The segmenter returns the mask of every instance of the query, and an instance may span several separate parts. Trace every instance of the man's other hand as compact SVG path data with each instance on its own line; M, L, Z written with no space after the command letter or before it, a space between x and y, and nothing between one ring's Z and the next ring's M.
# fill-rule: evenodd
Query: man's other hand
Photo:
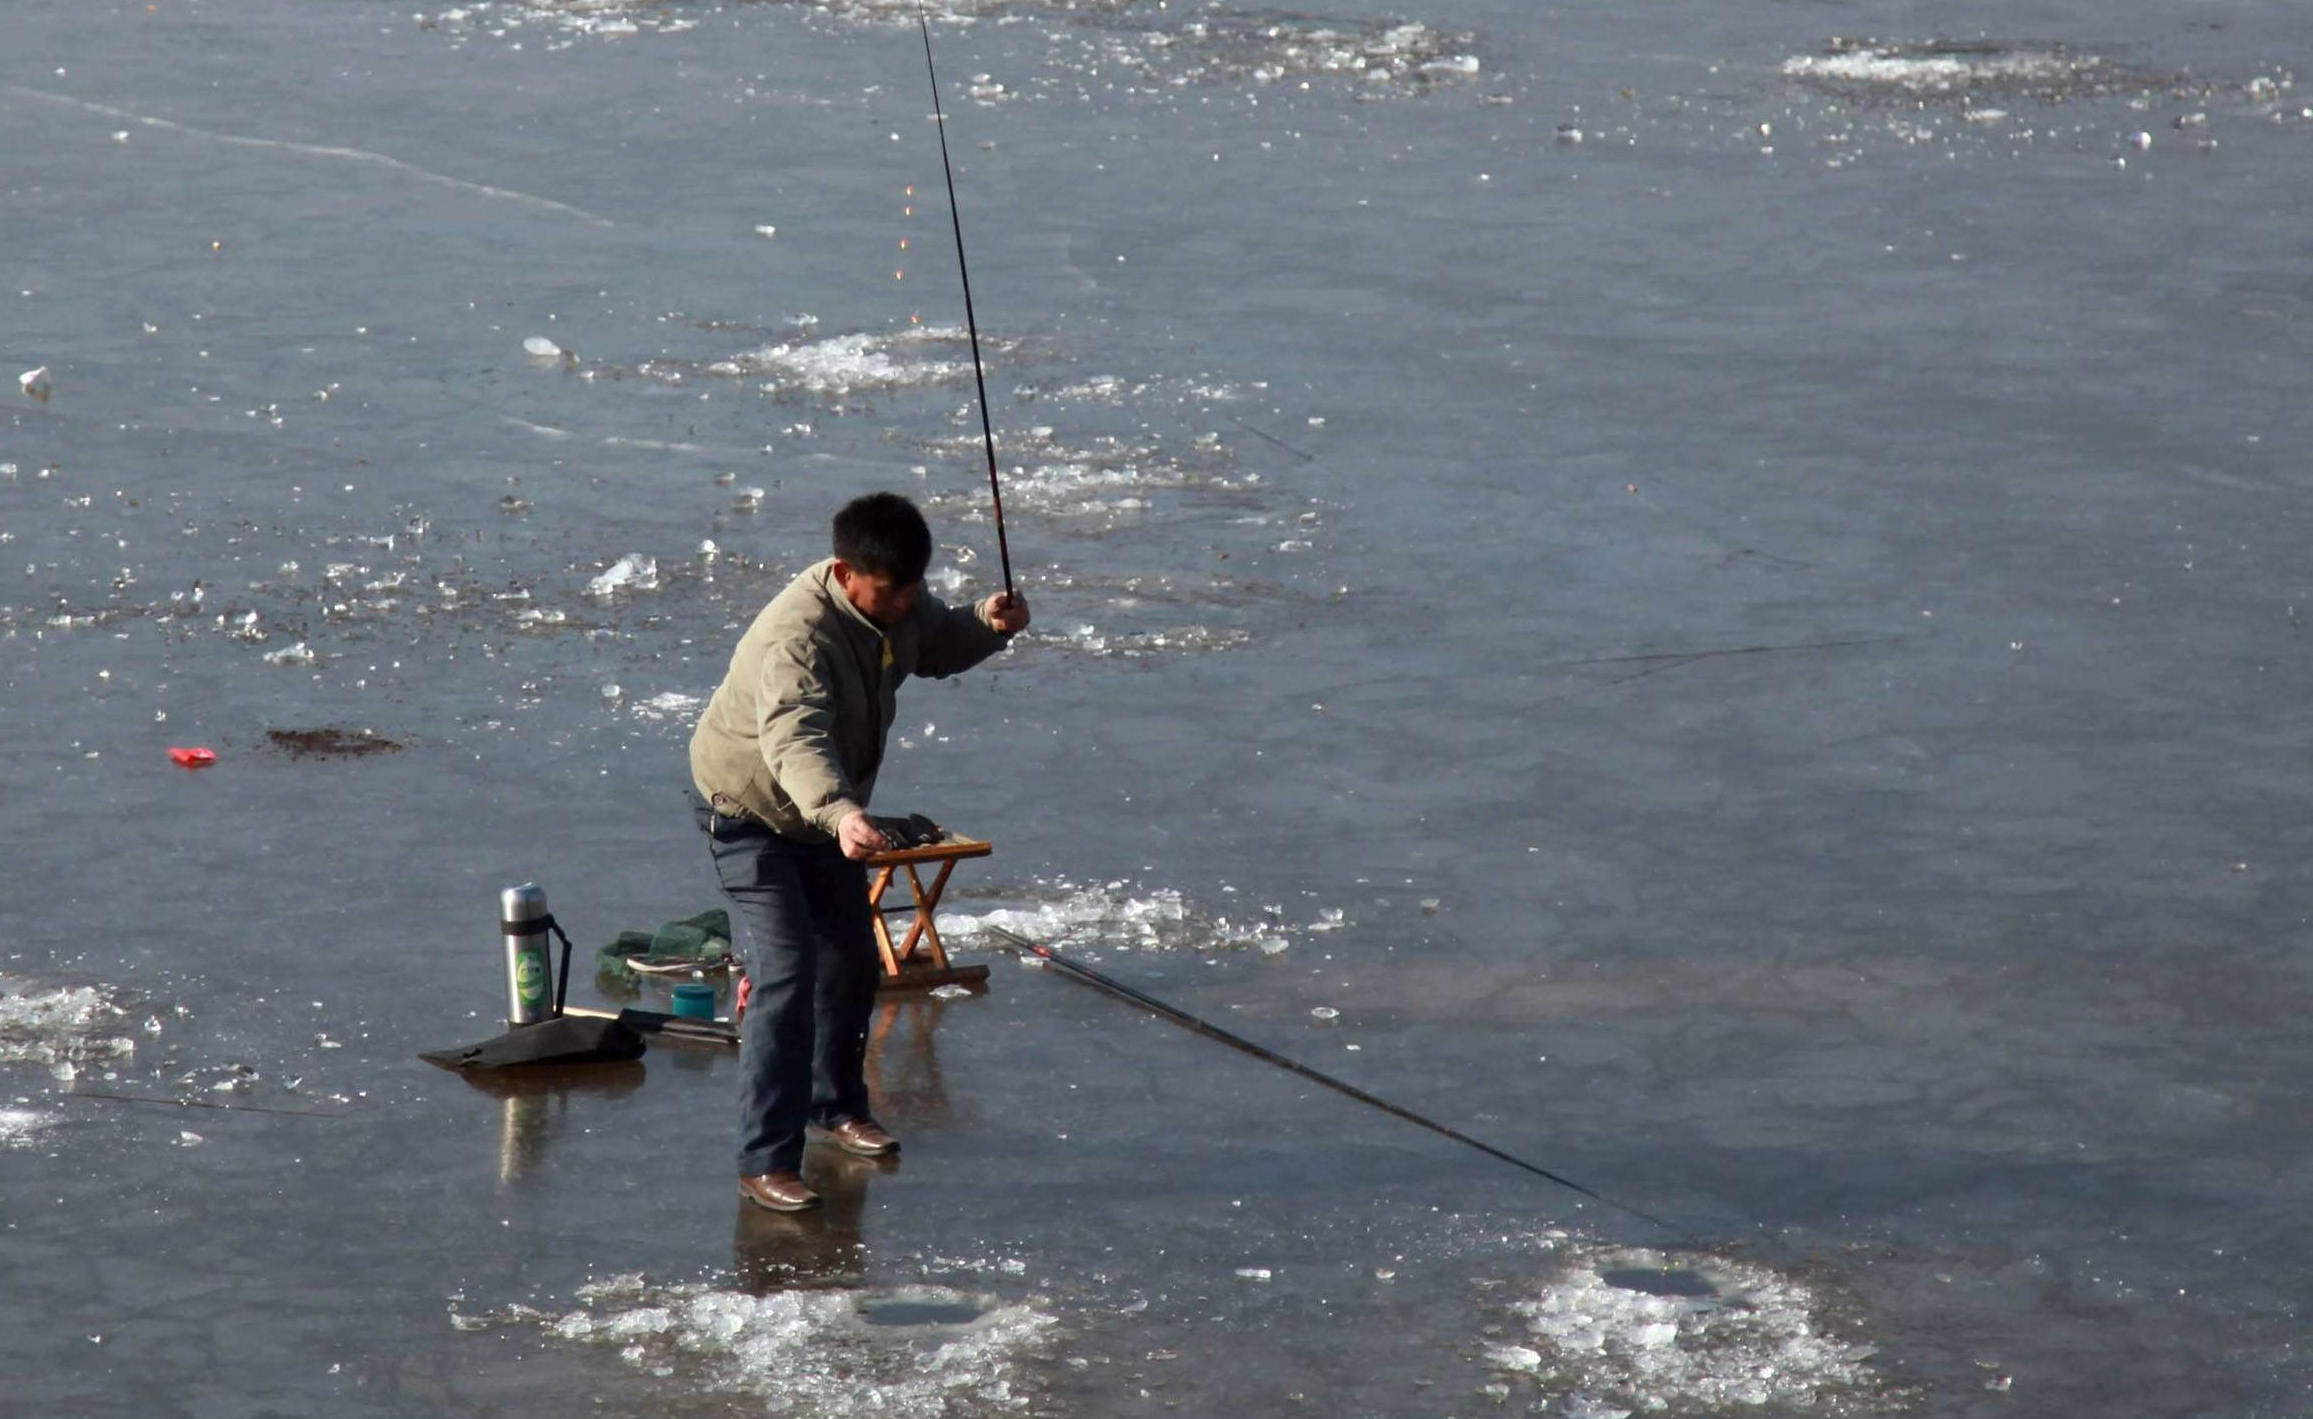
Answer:
M883 834L877 829L864 811L853 811L839 822L838 840L843 854L852 860L863 860L875 853L887 850L889 844Z
M983 618L993 629L1006 634L1016 633L1027 628L1030 622L1030 613L1025 597L1013 592L1000 592L991 596L982 604L981 611Z

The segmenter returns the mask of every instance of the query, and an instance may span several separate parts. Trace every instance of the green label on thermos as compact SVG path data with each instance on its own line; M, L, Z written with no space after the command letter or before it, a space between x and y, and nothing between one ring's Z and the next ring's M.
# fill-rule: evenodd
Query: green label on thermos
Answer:
M543 951L523 950L516 955L516 986L519 999L526 1005L543 1005L546 994L546 965Z

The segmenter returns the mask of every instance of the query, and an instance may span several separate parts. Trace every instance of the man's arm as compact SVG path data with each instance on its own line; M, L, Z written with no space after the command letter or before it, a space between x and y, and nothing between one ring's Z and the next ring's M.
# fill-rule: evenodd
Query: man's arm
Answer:
M855 815L865 822L862 805L838 754L833 733L834 711L824 666L825 649L814 639L770 647L763 659L757 691L759 748L775 783L812 823L842 842L844 822Z
M1026 599L1014 593L996 593L974 606L949 607L927 591L919 596L915 613L921 622L917 674L940 679L971 668L1003 648L1012 636L1030 623Z

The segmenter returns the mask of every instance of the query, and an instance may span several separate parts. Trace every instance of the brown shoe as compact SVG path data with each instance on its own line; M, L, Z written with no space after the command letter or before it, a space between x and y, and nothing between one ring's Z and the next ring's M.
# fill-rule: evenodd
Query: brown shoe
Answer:
M898 1140L871 1119L855 1116L824 1130L830 1140L845 1151L864 1157L880 1157L896 1152L899 1147Z
M760 1206L776 1212L799 1212L820 1205L821 1199L796 1172L772 1172L739 1179L738 1188L740 1195Z

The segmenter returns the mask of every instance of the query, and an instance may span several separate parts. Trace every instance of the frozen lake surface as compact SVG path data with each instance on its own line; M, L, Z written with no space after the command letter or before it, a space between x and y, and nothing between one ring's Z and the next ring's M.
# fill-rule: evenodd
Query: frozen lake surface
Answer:
M158 1415L2098 1414L2295 1415L2313 1405L2302 1199L2313 1174L2307 664L2313 117L2301 7L2277 1L1637 6L1327 0L1308 10L1166 0L941 0L931 9L1030 635L981 673L907 691L878 806L929 812L998 846L956 879L947 930L991 990L885 1007L872 1069L902 1162L812 1156L824 1212L775 1218L732 1196L730 1060L667 1046L611 1072L470 1084L415 1058L497 1028L496 891L535 878L585 949L717 903L681 794L688 726L753 609L814 556L843 497L894 486L933 512L943 596L997 584L959 290L911 0L383 5L284 0L30 0L0 53L0 797L11 851L0 889L0 1371L24 1413ZM1676 1237L1152 1020L997 951L996 926L1062 945L1140 988L1692 1231Z

